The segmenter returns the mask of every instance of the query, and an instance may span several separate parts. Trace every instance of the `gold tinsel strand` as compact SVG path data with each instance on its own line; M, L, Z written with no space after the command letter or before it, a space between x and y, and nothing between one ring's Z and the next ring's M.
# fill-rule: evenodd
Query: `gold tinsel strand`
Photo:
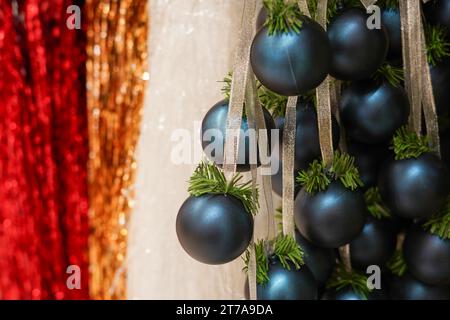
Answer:
M148 78L147 65L147 44L148 22L147 0L86 0L87 30L87 93L90 151L89 167L90 227L89 252L90 256L90 296L95 299L126 299L126 262L128 223L134 200L134 186L136 166L135 152L140 130L144 98L144 92Z

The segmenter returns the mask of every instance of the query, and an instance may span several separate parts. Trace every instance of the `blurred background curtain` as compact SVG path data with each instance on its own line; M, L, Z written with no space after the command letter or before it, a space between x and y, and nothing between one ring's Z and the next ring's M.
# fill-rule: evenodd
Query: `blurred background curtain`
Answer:
M143 117L143 124L138 153L138 171L135 209L131 221L128 254L128 299L240 299L244 297L245 276L242 271L243 263L241 258L226 266L208 266L193 260L183 251L176 237L175 221L178 210L187 196L187 182L196 165L192 159L191 164L177 165L171 161L171 152L177 142L170 139L176 129L185 129L190 131L193 154L192 158L201 154L198 126L205 114L216 102L222 99L220 80L231 70L233 53L241 20L243 1L239 0L150 0L150 18L149 55L150 77Z

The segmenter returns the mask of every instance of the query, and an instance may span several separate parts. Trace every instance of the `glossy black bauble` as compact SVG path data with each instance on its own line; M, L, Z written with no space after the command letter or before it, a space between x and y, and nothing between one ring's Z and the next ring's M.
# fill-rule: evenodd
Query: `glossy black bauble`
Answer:
M390 299L395 300L450 300L450 286L433 286L425 284L412 277L409 273L401 277L395 277L391 280L390 287Z
M303 188L297 196L295 202L295 222L298 229L304 237L314 244L321 247L328 248L336 248L345 245L355 238L361 231L365 223L367 212L363 194L358 190L352 191L344 187L342 183L338 181L332 181L325 191L310 194Z
M302 26L299 33L294 32L269 34L267 25L260 29L253 40L250 57L253 70L256 76L265 87L281 95L290 96L301 95L317 87L326 77L329 71L330 59L330 45L326 34L322 27L315 21L305 16L301 16Z
M378 181L378 174L380 169L383 162L387 157L388 153L388 147L385 145L368 145L355 142L351 141L348 145L348 153L355 158L355 164L358 169L361 179L364 185L363 189L366 190L376 186Z
M354 81L369 78L383 63L387 55L389 44L387 33L384 26L380 29L368 29L366 23L369 17L363 10L353 8L345 11L333 19L328 29L328 37L330 41L332 52L331 75L341 80Z
M384 201L393 213L405 218L415 219L416 218L427 218L439 211L442 207L448 194L449 186L449 176L446 168L435 154L426 153L416 159L394 160L388 162L380 172L379 187L381 195Z
M212 151L211 155L208 151L206 155L210 160L214 161L216 165L221 166L223 163L223 155L225 151L223 150L225 143L228 109L229 105L227 100L223 100L214 105L207 113L202 121L201 136L202 147L204 151L212 142L214 146L221 146L222 149L220 153L216 150ZM250 140L248 133L248 123L247 118L242 118L241 129L244 134L241 134L240 139L238 155L238 171L245 171L250 169L250 151L251 151ZM275 124L271 115L264 107L263 112L265 120L269 142L271 138L271 130L275 128ZM259 155L257 151L256 154L259 160ZM210 134L213 136L208 136Z
M339 106L342 121L350 137L355 140L363 143L372 144L388 142L397 130L407 123L410 110L408 98L404 89L400 87L395 87L385 81L381 82L369 80L353 83L343 91Z
M269 263L269 269L268 276L270 280L267 284L257 286L257 294L258 300L317 300L317 285L313 275L307 266L303 265L299 270L295 270L295 266L292 266L291 270L284 269L282 265L278 261L274 260Z
M311 243L306 239L296 230L296 239L297 243L301 246L304 252L304 258L305 264L310 270L313 274L319 287L320 288L324 287L327 281L331 275L335 265L337 256L336 255L335 250L331 249L322 248L318 247Z
M450 94L449 90L450 86L450 57L440 62L435 66L430 66L430 71L433 89L433 93L435 98L436 108L439 115L445 115L450 113Z
M401 21L399 9L395 8L383 8L381 15L381 20L386 29L388 35L389 41L389 45L388 58L393 59L398 59L402 57L402 48L401 25Z
M368 266L374 265L383 266L392 256L395 251L397 238L397 234L395 228L389 219L377 219L369 216L365 224L361 233L354 239L350 243L350 255L353 266L365 271Z
M186 252L193 258L201 262L208 264L222 264L227 263L237 258L247 249L253 234L253 219L250 213L246 211L241 201L229 195L205 195L198 197L191 196L185 201L179 211L176 222L176 229L178 238L180 243Z
M429 233L417 226L413 226L406 234L404 245L404 254L408 269L414 277L424 283L431 285L445 285L450 284L450 240L445 240L435 235Z
M430 1L424 5L424 9L426 20L430 23L434 25L442 25L448 30L448 34L450 38L450 0L436 0L434 1Z

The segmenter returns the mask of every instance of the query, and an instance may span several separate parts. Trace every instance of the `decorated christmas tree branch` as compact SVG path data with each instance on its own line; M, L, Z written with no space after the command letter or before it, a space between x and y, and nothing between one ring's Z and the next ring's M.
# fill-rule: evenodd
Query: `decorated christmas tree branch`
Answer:
M432 218L424 224L424 228L433 234L434 234L445 240L450 238L450 196L447 200L446 204L441 212Z
M327 284L327 289L333 289L337 291L350 287L359 295L364 299L368 300L367 299L371 291L367 285L367 276L355 270L348 271L342 264L339 264L334 271L332 275Z
M394 150L396 160L400 160L412 158L417 158L421 155L428 152L433 151L429 145L429 141L427 136L419 136L415 133L411 132L408 128L404 127L398 130L395 135L393 141L393 145L390 149Z
M338 180L347 188L353 190L363 186L363 184L360 178L358 170L354 163L354 158L349 155L344 153L336 152L334 155L333 161L330 167L329 167L323 162L316 160L312 163L307 171L301 171L295 180L305 188L308 193L311 193L323 191L328 187L332 180Z
M385 79L388 82L393 86L395 87L399 87L401 85L404 80L404 71L402 67L398 67L391 64L387 62L386 62L374 73L373 78L377 80L381 79Z
M365 199L369 213L375 218L378 219L391 218L390 210L385 206L383 204L381 196L378 188L374 187L376 188L371 188L365 192Z
M264 0L263 3L267 11L267 19L264 25L268 27L269 35L280 33L286 33L292 31L299 33L302 26L301 13L296 2L286 2L283 0Z
M429 63L434 66L441 62L445 58L450 56L450 44L447 39L447 31L444 26L436 25L425 25L424 30L425 30L425 34L427 49L427 58Z
M277 259L286 270L291 270L293 266L298 271L304 263L303 257L304 253L300 246L296 242L294 238L290 236L281 234L271 241L259 241L254 244L256 259L256 273L257 283L260 285L264 285L270 280L268 275L269 267L269 261L272 259ZM248 271L250 259L250 250L247 251L244 257L244 271Z
M257 189L254 197L250 181L246 183L241 183L242 175L238 173L229 181L227 181L223 172L213 163L203 161L197 167L190 179L190 185L188 190L190 194L197 197L206 194L227 194L240 200L243 204L247 212L252 214L256 214L258 207L258 194Z

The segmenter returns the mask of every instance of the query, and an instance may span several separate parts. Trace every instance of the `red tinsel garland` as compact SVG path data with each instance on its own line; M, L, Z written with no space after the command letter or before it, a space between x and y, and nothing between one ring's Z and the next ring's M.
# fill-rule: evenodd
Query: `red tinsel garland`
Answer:
M87 164L88 152L86 118L85 71L85 46L84 33L80 30L69 30L66 25L66 8L73 4L81 5L83 1L51 0L0 0L0 299L88 299L88 270L87 251L88 231ZM66 281L70 275L65 272L70 264L81 268L81 289L68 290Z

